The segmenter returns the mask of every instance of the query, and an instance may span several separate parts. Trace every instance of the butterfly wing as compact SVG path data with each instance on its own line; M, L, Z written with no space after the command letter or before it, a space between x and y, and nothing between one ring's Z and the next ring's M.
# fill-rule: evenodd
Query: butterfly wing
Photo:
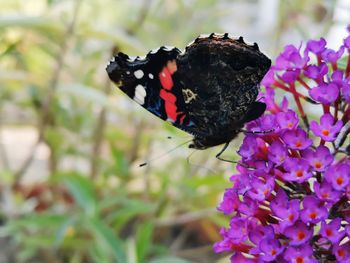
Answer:
M132 99L153 114L165 121L168 121L176 127L185 131L190 132L194 124L190 119L186 108L182 93L182 87L176 72L177 71L176 58L180 54L180 50L176 48L171 48L162 46L157 50L153 50L147 54L145 58L136 57L131 59L127 54L120 53L114 57L108 65L106 69L111 80L125 93Z

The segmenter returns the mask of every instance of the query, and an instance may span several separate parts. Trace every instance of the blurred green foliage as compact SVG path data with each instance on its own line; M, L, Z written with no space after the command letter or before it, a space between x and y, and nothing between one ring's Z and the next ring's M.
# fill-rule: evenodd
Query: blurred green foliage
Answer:
M239 26L239 19L231 15L227 5L237 4L238 9L244 3L249 5L243 10L258 12L260 4L267 1L161 0L128 1L124 0L10 0L0 0L0 129L11 133L14 128L24 130L29 127L36 132L23 158L17 158L24 149L19 145L7 145L4 137L0 137L0 178L1 198L0 257L11 262L79 262L160 263L215 262L221 257L213 254L211 245L219 239L219 229L226 221L215 209L225 188L229 186L227 178L234 170L232 165L218 162L214 157L218 149L197 153L188 161L189 151L183 148L142 168L137 167L143 160L157 156L191 137L158 120L130 101L112 86L104 69L112 54L119 51L136 55L145 54L149 49L165 44L182 47L200 33L223 31L223 16L231 20L225 24ZM309 14L327 30L331 24L333 4L324 5L321 1L278 1L279 13L292 18L294 13ZM281 48L280 36L286 29L298 25L304 35L308 34L297 19L285 19L277 18L276 30L271 29L270 41L277 47L269 53L276 54ZM44 158L45 165L29 170L38 159L38 153L43 146L47 153ZM232 150L227 152L228 158L238 159ZM231 147L238 150L239 138Z

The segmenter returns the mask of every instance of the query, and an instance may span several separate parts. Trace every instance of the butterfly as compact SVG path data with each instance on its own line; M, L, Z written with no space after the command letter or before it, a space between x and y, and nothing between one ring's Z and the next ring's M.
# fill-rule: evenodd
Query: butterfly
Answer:
M266 108L266 103L256 101L261 81L271 66L271 60L260 51L257 44L249 45L245 43L242 37L236 39L227 34L219 34L213 33L209 35L200 35L182 51L175 47L162 46L158 49L152 50L144 57L132 57L120 52L112 58L106 68L109 78L128 96L147 110L163 120L169 122L176 127L192 135L193 139L188 147L196 149L204 149L218 145L225 144L223 149L216 155L217 159L223 153L229 144L242 130L245 123L259 118L264 112Z

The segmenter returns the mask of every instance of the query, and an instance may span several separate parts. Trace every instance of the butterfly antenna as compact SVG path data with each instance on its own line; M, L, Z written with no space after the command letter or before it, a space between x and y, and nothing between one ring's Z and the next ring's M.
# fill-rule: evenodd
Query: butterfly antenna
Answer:
M187 141L186 141L169 150L166 152L162 153L162 154L151 159L147 162L145 162L139 165L139 167L142 167L147 165L155 160L162 158L172 152L186 144L187 144L192 141L192 139Z

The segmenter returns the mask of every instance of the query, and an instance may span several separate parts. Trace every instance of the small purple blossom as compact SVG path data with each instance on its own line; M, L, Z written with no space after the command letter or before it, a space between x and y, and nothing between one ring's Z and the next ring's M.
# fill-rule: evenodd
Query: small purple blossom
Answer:
M299 128L295 129L297 130L289 130L285 132L282 134L282 138L283 140L290 149L299 150L303 150L307 148L312 144L312 140L308 138L308 137L307 133L303 130Z
M350 261L350 241L349 241L344 244L341 245L337 244L333 247L333 252L335 255L338 262L345 263L349 263Z
M314 100L322 103L328 105L334 102L335 102L339 95L339 89L337 85L333 83L327 83L329 84L324 83L320 83L319 85L309 91L310 97Z
M312 175L309 170L310 167L308 161L304 159L294 158L288 158L284 163L283 168L287 171L283 176L284 179L291 182L296 182L301 183L305 181L311 177Z
M312 235L313 234L311 228L309 227L304 223L300 221L298 221L293 225L288 227L284 230L284 234L289 238L290 238L290 245L296 246L301 245L307 242L308 242Z
M320 38L319 40L310 40L307 42L306 51L308 52L312 52L317 55L319 55L325 50L327 42L326 41L324 38Z
M257 145L256 138L252 136L246 136L238 152L240 156L241 156L247 160L252 159L257 149Z
M224 194L223 200L220 204L218 208L219 211L221 211L226 214L229 214L238 209L240 202L239 197L236 191L233 190L235 189L229 188L228 190L227 188Z
M350 165L346 164L342 164L338 165L335 165L330 167L325 173L325 179L331 184L334 189L339 191L344 190L347 185L349 184L350 176Z
M313 258L313 253L312 248L308 245L302 245L304 246L296 247L288 247L284 255L284 258L288 261L286 262L297 263L317 263L317 260Z
M282 53L277 57L276 61L275 68L280 69L301 69L305 66L309 59L307 56L302 56L299 51L295 46L291 45L287 45Z
M320 200L314 196L306 196L303 201L303 209L300 213L300 217L303 222L306 223L310 223L315 224L325 219L328 215L326 207L322 206Z
M320 234L325 238L332 242L333 244L337 244L344 236L345 235L345 231L339 231L341 226L341 223L342 219L340 218L335 218L329 223L328 224L324 221L322 221L321 226Z
M321 145L315 150L317 151L310 150L312 149L307 149L303 151L302 156L304 159L308 160L309 164L313 167L314 170L318 172L322 172L326 170L332 163L334 159L333 155L330 152L328 148L323 145Z
M291 130L296 128L298 126L299 122L299 120L297 115L293 110L289 110L286 112L281 112L277 114L276 119L276 120L278 124L281 129L287 129Z
M269 160L270 160L277 165L281 165L286 159L288 154L287 151L287 149L283 143L279 141L274 141L270 146L268 150L269 150L268 155Z
M320 123L319 125L316 121L312 121L310 124L310 128L315 135L321 138L326 141L330 142L335 140L337 133L341 130L343 123L340 119L335 123L334 124L334 119L332 115L330 114L324 114L320 119Z
M306 67L304 71L304 75L309 78L318 81L316 82L320 82L328 72L328 68L326 63L321 63L321 65L310 65Z
M261 254L261 259L266 262L269 262L274 260L283 252L284 248L281 244L280 242L273 238L265 238L260 242L259 247Z
M314 190L316 195L320 200L324 201L328 201L329 203L333 203L338 200L342 193L334 189L328 182L324 180L322 183L315 182L314 185Z
M338 63L336 62L340 59L344 52L344 46L343 46L337 51L330 49L325 49L321 54L321 56L325 62L334 63Z

